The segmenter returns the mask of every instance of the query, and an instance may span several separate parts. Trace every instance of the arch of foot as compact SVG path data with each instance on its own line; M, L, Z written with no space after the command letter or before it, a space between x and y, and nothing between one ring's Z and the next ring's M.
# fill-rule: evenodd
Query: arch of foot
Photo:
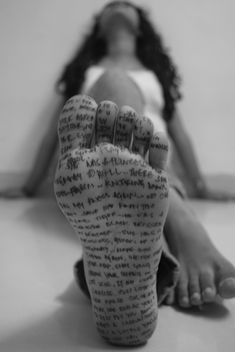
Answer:
M167 142L163 135L152 135L152 126L148 119L140 119L132 108L125 106L119 110L115 104L107 101L97 104L92 98L84 96L76 96L66 103L60 117L58 129L61 151L54 182L55 194L60 208L81 240L84 256L84 264L87 282L90 291L95 323L100 334L111 343L121 345L137 345L145 343L156 329L157 316L156 274L162 250L162 232L168 208L168 185L164 165L167 155ZM149 157L154 167L145 161L144 156L149 148ZM96 142L91 148L92 136Z

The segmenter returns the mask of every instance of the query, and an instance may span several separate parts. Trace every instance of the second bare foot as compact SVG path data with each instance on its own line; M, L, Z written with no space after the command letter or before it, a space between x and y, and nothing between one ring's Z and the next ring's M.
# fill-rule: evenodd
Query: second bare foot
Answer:
M190 210L187 210L183 202L175 192L171 190L171 204L177 201L177 209L170 209L168 216L173 216L174 227L168 228L167 237L171 250L178 260L180 264L180 277L175 292L171 292L166 302L169 304L177 303L181 308L187 308L193 306L201 306L202 304L215 301L216 297L219 296L223 299L226 299L235 297L235 267L226 259L222 255L214 246L205 230Z

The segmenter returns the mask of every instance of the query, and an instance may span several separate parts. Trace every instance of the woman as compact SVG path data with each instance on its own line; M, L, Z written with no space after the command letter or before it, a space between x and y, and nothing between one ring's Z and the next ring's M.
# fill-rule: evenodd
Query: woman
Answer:
M89 94L98 102L105 99L113 100L120 106L127 104L131 106L140 114L148 114L156 128L166 130L178 153L190 184L190 196L204 199L223 200L230 196L220 192L210 190L201 173L191 144L177 111L176 105L181 96L179 89L180 80L175 66L163 44L161 37L153 27L142 9L128 2L118 1L107 5L96 18L94 26L73 59L66 67L58 83L58 88L63 97L62 105L70 97L81 92ZM184 199L184 190L178 181L173 177L172 185L170 193L170 206L165 225L165 237L172 253L179 262L180 272L176 288L169 292L166 302L170 304L174 302L185 308L194 305L198 306L204 303L214 301L217 294L224 298L235 297L235 269L215 248L204 229L189 209ZM51 162L57 146L56 128L58 117L57 112L52 120L50 130L43 141L43 146L35 163L32 173L22 190L7 190L4 195L9 197L26 196L31 196L35 194ZM75 266L81 276L83 274L81 261ZM85 278L80 276L79 280L87 291Z

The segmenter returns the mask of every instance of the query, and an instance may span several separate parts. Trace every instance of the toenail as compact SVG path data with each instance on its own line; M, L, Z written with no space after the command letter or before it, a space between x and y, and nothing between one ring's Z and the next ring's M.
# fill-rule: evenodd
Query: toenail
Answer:
M196 305L201 303L201 297L199 293L195 292L196 293L192 294L191 299L192 304L195 304Z
M227 278L222 281L219 286L219 294L224 298L233 298L235 295L235 278Z
M222 285L226 284L226 286L229 286L233 288L234 286L235 288L235 278L226 278L228 279L224 279L221 283L220 286L224 286Z
M215 291L210 287L207 287L202 293L203 300L205 300L205 301L213 299L215 295Z

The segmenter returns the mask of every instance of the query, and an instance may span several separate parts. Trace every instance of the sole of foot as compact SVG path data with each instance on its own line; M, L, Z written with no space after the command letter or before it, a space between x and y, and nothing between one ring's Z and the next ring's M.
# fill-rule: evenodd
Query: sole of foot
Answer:
M134 346L146 343L156 328L158 312L156 288L156 275L162 251L162 233L167 213L169 188L165 169L168 151L167 138L162 133L153 134L153 126L148 118L138 116L131 107L124 106L119 109L114 102L104 101L97 105L92 98L80 94L68 100L62 110L58 125L58 132L60 144L60 155L54 182L55 195L60 208L80 239L82 244L85 273L90 294L95 324L101 336L112 344Z

